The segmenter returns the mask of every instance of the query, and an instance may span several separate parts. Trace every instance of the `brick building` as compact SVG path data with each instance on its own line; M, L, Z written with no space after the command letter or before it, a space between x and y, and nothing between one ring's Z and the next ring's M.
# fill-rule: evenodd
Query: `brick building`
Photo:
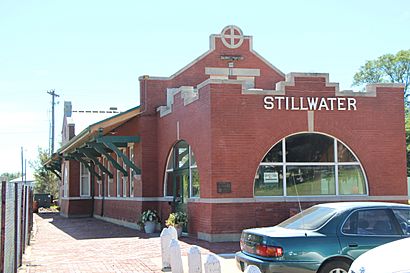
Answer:
M365 92L341 91L337 83L329 82L329 74L309 73L291 73L286 75L253 50L251 36L245 36L237 26L227 26L219 35L210 35L210 50L170 77L141 76L139 80L141 104L135 108L90 125L63 145L50 163L62 178L62 214L68 216L92 216L136 228L142 210L152 208L158 210L163 223L173 209L187 211L189 220L187 231L192 235L210 241L237 240L242 229L276 224L301 207L305 208L315 203L353 200L406 202L407 196L403 94L403 85L383 84L368 85Z

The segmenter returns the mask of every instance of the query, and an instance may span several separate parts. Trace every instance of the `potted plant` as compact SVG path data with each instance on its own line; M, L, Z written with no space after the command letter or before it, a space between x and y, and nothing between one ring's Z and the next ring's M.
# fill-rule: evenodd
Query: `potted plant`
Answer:
M141 221L144 225L144 229L146 233L151 233L155 232L156 225L158 221L159 218L157 213L155 210L147 209L149 210L145 210L141 215Z
M182 232L183 226L187 224L188 220L188 217L186 213L180 211L178 212L171 213L166 221L166 226L172 226L177 230L178 236L179 237L181 236Z

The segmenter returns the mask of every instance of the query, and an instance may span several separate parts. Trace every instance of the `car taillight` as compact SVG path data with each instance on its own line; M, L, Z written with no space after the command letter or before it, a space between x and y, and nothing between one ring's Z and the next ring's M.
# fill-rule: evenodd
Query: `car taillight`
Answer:
M271 246L260 244L256 246L256 254L261 256L268 257L279 257L283 256L283 249L280 247Z

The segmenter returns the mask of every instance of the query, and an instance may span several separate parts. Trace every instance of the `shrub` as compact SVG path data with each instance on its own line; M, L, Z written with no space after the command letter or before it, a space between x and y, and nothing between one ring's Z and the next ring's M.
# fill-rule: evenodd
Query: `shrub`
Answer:
M155 210L151 210L149 209L145 211L141 214L141 222L144 223L149 221L154 222L158 221L159 218L157 212Z
M184 212L174 212L176 213L171 213L166 221L166 225L169 226L181 226L185 225L188 221L188 218L186 213Z

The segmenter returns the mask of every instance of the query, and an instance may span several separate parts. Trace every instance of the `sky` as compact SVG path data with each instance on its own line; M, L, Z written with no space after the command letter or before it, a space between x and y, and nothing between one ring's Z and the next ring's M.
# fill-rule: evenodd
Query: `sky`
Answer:
M139 86L138 77L142 75L159 76L170 76L209 49L209 35L220 33L226 25L236 25L241 28L244 34L253 36L253 49L284 73L297 72L329 73L331 82L339 82L341 89L351 89L353 75L366 62L384 54L410 49L410 1L404 0L379 1L331 0L244 1L240 0L174 1L147 1L125 0L114 1L94 0L80 1L32 0L0 0L0 146L2 154L0 158L0 173L21 171L21 148L30 173L30 163L37 159L38 148L49 149L51 114L51 96L46 92L54 89L58 96L55 107L56 128L55 149L60 147L64 101L72 101L73 110L106 110L113 106L125 110L139 105Z

